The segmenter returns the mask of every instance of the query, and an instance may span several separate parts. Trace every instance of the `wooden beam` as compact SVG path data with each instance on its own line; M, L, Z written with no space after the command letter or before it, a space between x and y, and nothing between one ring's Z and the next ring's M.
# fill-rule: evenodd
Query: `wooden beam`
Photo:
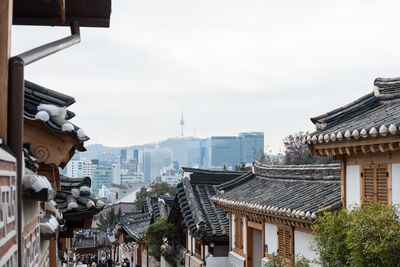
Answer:
M367 149L368 147L364 145L362 147L361 145L361 150L364 154L367 153Z
M339 146L338 150L341 155L345 154L344 148L340 147Z
M325 142L321 143L314 144L312 145L314 149L323 149L332 148L345 147L349 147L365 145L376 145L385 143L396 142L400 142L400 135L396 134L397 135L390 135L383 137L379 137L363 139L355 140L338 141L326 143Z
M8 67L10 55L11 47L11 28L12 24L13 0L0 0L0 65L0 138L2 138L4 143L7 143L7 135L8 93Z
M373 152L377 152L378 150L376 146L377 145L369 145L369 147L372 153Z
M335 148L332 148L331 150L331 154L335 156L337 155Z
M397 144L395 143L388 143L389 150L393 151L394 149L395 151L394 144Z
M359 149L357 146L353 146L353 151L355 154L358 153Z
M385 144L379 144L378 147L381 152L385 152L389 150L388 146Z
M349 147L345 147L345 150L347 155L351 155L350 148Z

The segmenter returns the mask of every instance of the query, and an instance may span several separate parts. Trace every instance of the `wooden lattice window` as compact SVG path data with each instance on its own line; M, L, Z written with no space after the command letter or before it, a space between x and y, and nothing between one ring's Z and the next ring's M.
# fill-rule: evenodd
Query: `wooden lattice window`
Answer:
M389 168L388 164L373 164L369 165L363 165L361 172L361 197L362 203L369 199L378 202L387 204L391 204L389 200L390 192L389 186L390 182Z
M285 257L285 258L289 258L294 255L293 254L293 228L290 226L278 226L278 253Z
M244 230L243 217L241 216L235 216L235 247L239 249L243 249L243 238L244 240L243 234Z

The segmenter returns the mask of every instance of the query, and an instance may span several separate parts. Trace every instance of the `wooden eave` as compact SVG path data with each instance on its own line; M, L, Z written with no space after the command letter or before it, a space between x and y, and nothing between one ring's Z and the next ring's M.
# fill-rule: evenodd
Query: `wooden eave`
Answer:
M30 143L30 149L33 154L38 162L63 168L69 161L75 152L75 142L74 138L64 133L59 133L48 130L42 121L26 120L25 118L24 123L24 143Z
M383 152L400 150L400 135L389 135L391 136L366 138L361 138L357 140L351 140L330 142L326 143L325 142L314 144L308 144L309 152L314 156L334 156L362 154L378 152Z
M291 218L283 216L267 213L260 212L252 210L249 210L241 208L237 208L230 206L224 206L217 202L213 202L215 206L225 210L230 213L237 214L248 217L251 221L259 223L268 222L266 223L281 224L288 225L304 229L310 231L313 229L313 221L308 220L299 218Z
M70 26L73 21L78 21L80 26L87 27L109 27L111 10L111 0L14 0L13 17L13 24L18 25L56 26Z

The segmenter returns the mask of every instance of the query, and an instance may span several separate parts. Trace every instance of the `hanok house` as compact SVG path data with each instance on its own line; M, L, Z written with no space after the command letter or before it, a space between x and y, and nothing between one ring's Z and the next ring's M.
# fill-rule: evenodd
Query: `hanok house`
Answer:
M340 168L339 164L327 165L274 165L270 166L262 164L256 161L253 165L252 171L217 187L220 193L212 197L215 206L223 209L229 212L230 233L229 238L229 266L240 267L250 267L263 266L273 254L280 254L289 259L296 255L302 255L311 260L316 257L309 246L312 236L312 228L314 219L322 212L341 208L340 191Z
M108 27L111 10L111 0L81 0L59 1L27 0L5 0L0 2L0 38L2 42L0 46L0 138L2 145L0 157L1 196L0 232L0 265L15 266L35 266L39 265L56 266L56 240L44 241L43 233L47 225L49 231L48 238L54 238L53 232L57 230L55 217L57 216L54 204L46 195L46 189L35 187L39 184L47 188L47 183L42 183L44 175L53 187L59 189L58 167L66 164L80 141L76 143L74 136L68 136L68 131L72 135L77 134L77 129L73 125L62 122L68 117L58 116L53 120L54 115L50 112L48 122L41 125L37 122L30 121L26 116L28 110L24 108L24 76L25 66L80 42L79 26ZM11 47L11 30L13 25L64 26L71 27L71 35L12 57L10 57ZM28 154L32 153L39 164L35 174L35 163L29 167L24 168L24 158L23 143L28 143L26 147ZM43 95L50 101L62 98L62 94L54 94L49 90L33 92L33 96L43 100ZM39 201L42 214L39 219ZM56 106L62 106L59 102ZM34 197L36 201L29 199ZM52 243L49 247L48 242Z
M120 261L126 258L130 262L131 266L138 264L145 267L161 266L159 262L148 254L148 249L144 242L145 232L149 226L160 218L168 215L174 203L174 198L169 196L159 196L161 197L148 196L143 204L143 212L136 212L124 214L118 227L117 233L118 239L118 257Z
M177 191L174 205L169 216L169 222L177 225L179 230L176 234L176 240L168 240L168 245L173 247L182 246L186 248L185 261L185 266L195 267L196 266L227 266L228 262L229 242L229 218L225 210L215 206L210 198L218 193L216 186L227 182L238 177L244 173L240 172L208 170L186 168L182 168L184 172L184 177L181 182L177 186Z
M60 233L56 233L50 237L43 236L41 240L41 253L35 252L34 255L48 255L48 262L44 265L56 266L58 260L66 260L68 252L71 248L71 239L75 229L87 229L91 227L93 215L99 212L105 204L90 196L91 178L71 178L60 176L58 168L66 165L76 151L85 151L83 144L88 139L83 130L69 121L75 114L65 108L76 102L74 98L25 80L24 93L24 142L26 147L33 155L39 164L35 172L46 177L52 188L57 190L55 201L48 200L41 203L41 213L46 215L41 217L41 221L46 219L50 222L57 222L62 225ZM25 209L25 205L30 208L31 201L24 202L24 217L30 214L32 221L39 216L39 210L35 213L25 211L27 210L35 210L31 208Z
M127 258L132 266L138 264L143 267L154 266L159 266L159 262L155 261L152 257L147 256L147 249L144 242L144 236L147 229L151 222L151 214L149 213L133 212L135 213L125 214L123 215L120 223L117 227L116 236L118 243L118 247L117 254L114 258L121 261L125 258Z
M317 117L310 118L318 130L306 138L310 151L314 155L332 155L341 161L342 170L341 183L342 202L347 209L353 205L360 204L368 199L389 204L400 204L400 95L400 78L377 78L374 82L374 91L349 104Z

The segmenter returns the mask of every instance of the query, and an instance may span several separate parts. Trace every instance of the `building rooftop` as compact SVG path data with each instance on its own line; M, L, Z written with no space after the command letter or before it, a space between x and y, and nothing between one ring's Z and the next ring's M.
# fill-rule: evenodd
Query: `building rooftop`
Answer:
M121 224L123 228L129 235L135 239L137 240L135 241L141 240L144 238L144 234L146 230L150 224L151 220L151 214L147 213L130 213L132 214L127 214L122 216L121 220Z
M291 165L273 166L263 165L256 161L253 165L253 172L245 174L231 181L217 187L220 193L214 196L212 200L220 205L236 208L251 210L264 213L311 220L324 210L333 210L341 207L340 176L340 165L336 164L320 165Z
M169 216L170 223L177 223L181 214L188 229L193 237L208 238L224 238L228 236L229 232L229 220L225 211L220 208L215 207L214 203L211 201L211 197L217 194L216 184L217 185L230 181L242 175L244 172L218 171L188 168L182 168L185 172L190 174L190 177L185 177L177 186L177 192L174 205Z
M374 88L372 92L346 105L311 119L316 127L316 131L306 137L305 141L310 144L325 143L352 140L356 140L362 138L371 138L379 136L395 135L400 133L399 127L400 125L400 78L377 78L374 82Z
M76 115L74 113L66 109L75 102L75 98L44 87L26 80L24 86L24 118L27 120L38 121L42 121L46 128L52 131L65 134L71 136L75 141L75 148L79 151L86 151L83 145L84 142L90 139L81 128L68 121Z

